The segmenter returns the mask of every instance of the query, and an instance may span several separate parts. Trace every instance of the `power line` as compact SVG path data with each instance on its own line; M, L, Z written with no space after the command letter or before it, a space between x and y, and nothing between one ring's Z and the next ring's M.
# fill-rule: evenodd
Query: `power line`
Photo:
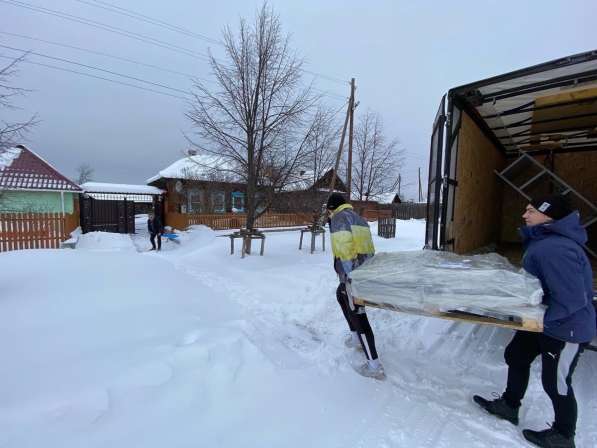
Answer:
M44 43L61 47L72 49L118 60L162 71L184 76L190 79L197 79L214 84L216 81L209 79L199 77L191 74L165 68L150 64L145 63L132 59L118 56L108 53L89 49L72 45L47 40L25 35L2 31L0 31L1 34ZM313 87L312 89L333 99L345 100L345 96ZM25 50L19 49L19 51L27 51Z
M215 39L205 35L193 32L183 27L159 20L127 8L121 7L105 1L99 0L74 0L78 2L127 16L144 22L153 24L191 37L195 37L224 47L223 43ZM304 69L301 69L302 71L327 80L343 84L347 84L347 81L331 76Z
M90 69L99 71L113 75L122 77L169 90L185 94L189 94L190 92L163 84L145 80L141 78L123 74L102 68L81 63L67 59L52 56L36 52L14 47L3 45L0 44L0 48L5 48L10 50L17 51L53 60L67 63Z
M13 0L0 0L0 2L27 9L67 20L72 21L100 29L134 39L142 42L147 43L176 52L199 59L205 60L209 62L209 57L200 53L164 41L116 27L100 22L88 19L59 11L41 7Z
M125 78L157 87L188 95L190 92L163 84L150 81L134 76L124 74L111 70L74 61L64 58L57 57L25 49L0 44L0 48L5 48L14 51L22 52L28 54L78 66ZM128 86L133 86L137 88L142 87L127 83L119 82L115 80L68 69L46 64L24 60L24 62L73 73L87 75L94 78L105 80ZM149 91L166 94L165 92L161 92L153 89L144 89ZM183 99L190 99L175 95L167 94L170 96ZM344 100L340 95L336 95L340 98ZM9 57L2 56L4 59ZM323 92L325 94L330 95L329 93Z
M218 45L223 45L221 42L208 36L198 33L192 31L177 25L172 24L137 12L130 9L125 8L106 2L98 0L93 0L89 1L85 0L74 0L80 3L99 8L115 13L123 15L143 22L148 23L191 37L199 39Z
M29 64L36 65L62 71L81 75L93 78L111 82L117 84L159 94L176 98L184 100L188 100L190 98L180 96L157 90L140 86L133 84L120 81L95 75L79 71L42 63L31 61L25 59L21 62ZM7 59L14 59L14 58L7 56L0 55L0 58Z
M190 56L209 61L211 56L157 39L100 22L67 13L38 6L15 0L0 0L0 2L42 13L83 24L151 44ZM311 75L345 85L347 81L320 73L304 69L300 70ZM159 21L127 9L111 5L106 2L99 2L124 11L128 12L132 15L136 14L158 22ZM176 29L176 25L167 24ZM85 3L90 4L82 0L75 0ZM100 5L91 5L98 7ZM214 39L208 38L216 42ZM178 27L184 30L184 28Z
M132 59L126 58L103 52L76 46L38 38L4 31L0 31L0 34L31 40L53 45L98 55L142 66L191 78L195 78L195 75L165 68L155 65L145 63ZM205 81L214 82L210 80L204 79Z
M346 81L341 79L326 75L316 72L305 69L300 69L304 72L320 78L326 79L333 82L342 83L340 84L345 85L350 84Z

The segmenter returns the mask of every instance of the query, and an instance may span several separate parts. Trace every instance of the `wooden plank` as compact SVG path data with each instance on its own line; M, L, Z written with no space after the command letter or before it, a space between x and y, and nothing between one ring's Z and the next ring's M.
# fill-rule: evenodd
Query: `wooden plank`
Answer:
M12 229L11 228L12 224L11 223L10 214L6 214L5 229L5 249L6 251L10 251L10 237Z
M27 234L27 244L26 242L27 249L33 249L35 246L36 237L35 230L35 224L36 224L33 216L29 216L26 223L25 222L26 226L25 232L26 230Z
M53 215L49 214L48 215L45 221L46 221L47 225L47 236L45 240L46 248L53 248L53 242L55 231L55 221Z
M52 247L56 249L59 248L60 240L61 240L62 232L61 228L62 226L63 218L61 214L54 214L53 220L54 230L52 241Z
M16 249L21 250L26 249L28 245L28 240L29 236L28 229L29 222L28 221L28 216L21 214L16 214L15 218L17 225L17 231L15 237L16 245L17 245Z
M12 218L11 221L11 229L10 229L13 236L11 239L10 246L9 250L14 250L17 248L16 245L16 236L18 232L18 223L16 219L16 215L11 213L10 217Z
M432 317L450 320L467 322L485 325L489 325L518 330L522 330L532 332L543 332L543 326L542 322L530 319L522 319L522 322L517 322L501 320L496 318L480 316L457 312L444 312L437 310L424 310L401 307L394 304L372 302L365 299L358 298L354 298L354 302L360 305L372 307L428 317Z
M4 239L4 251L9 251L9 244L10 224L10 220L8 214L6 214L5 217L4 228L5 232Z
M37 237L35 239L35 248L39 249L40 248L44 248L43 234L44 228L43 221L40 219L32 219L33 224L34 226L34 230Z

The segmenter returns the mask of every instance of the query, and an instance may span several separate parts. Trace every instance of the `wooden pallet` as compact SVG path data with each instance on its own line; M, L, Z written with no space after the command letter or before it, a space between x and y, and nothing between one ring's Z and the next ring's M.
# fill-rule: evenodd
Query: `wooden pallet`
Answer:
M367 306L423 316L432 317L456 321L460 321L479 324L496 326L501 327L532 332L543 332L543 323L533 319L521 319L515 320L501 319L474 314L456 311L445 312L438 310L428 310L414 309L393 304L385 303L377 303L364 299L355 297L354 302L360 305Z

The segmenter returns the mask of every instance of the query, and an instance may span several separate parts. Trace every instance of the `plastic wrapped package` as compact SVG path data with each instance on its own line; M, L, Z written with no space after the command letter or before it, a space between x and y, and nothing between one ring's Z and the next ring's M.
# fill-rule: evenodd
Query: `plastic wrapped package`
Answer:
M372 304L401 311L428 314L455 312L474 314L504 320L521 322L525 320L532 320L542 324L545 307L541 304L543 294L539 280L520 269L515 268L507 259L495 253L470 256L461 256L448 252L423 250L407 252L379 253L350 274L350 290L353 297L364 300Z

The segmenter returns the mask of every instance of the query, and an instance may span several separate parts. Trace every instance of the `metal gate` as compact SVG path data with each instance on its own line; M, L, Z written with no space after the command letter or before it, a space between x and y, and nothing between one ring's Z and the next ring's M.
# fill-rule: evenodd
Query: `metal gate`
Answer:
M441 100L439 108L434 121L431 142L428 184L427 215L425 243L425 247L431 249L439 249L439 224L441 216L440 204L442 181L442 164L444 145L444 125L446 120L445 109L445 94Z
M120 200L106 200L94 199L90 197L81 197L81 228L84 233L95 231L99 231L117 233L135 233L135 205L134 201Z

